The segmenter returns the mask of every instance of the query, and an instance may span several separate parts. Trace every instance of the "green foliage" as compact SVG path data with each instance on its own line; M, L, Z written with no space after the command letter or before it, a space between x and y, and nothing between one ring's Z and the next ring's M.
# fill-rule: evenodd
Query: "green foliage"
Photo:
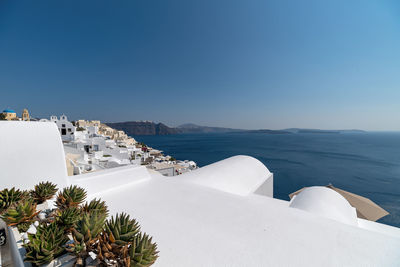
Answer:
M31 195L38 204L40 204L47 200L52 198L58 190L56 185L50 182L42 182L37 185L35 185L35 187L33 191L31 191Z
M72 230L72 233L74 241L74 246L68 251L81 255L85 256L90 250L93 245L97 240L98 236L102 230L106 219L106 214L96 213L83 213L79 221L77 222Z
M65 188L57 195L56 206L60 209L64 209L72 207L76 207L80 204L85 200L87 195L86 191L82 188L75 185L74 186L70 185L72 186Z
M65 227L65 230L68 232L74 225L79 219L81 215L81 210L77 207L71 207L61 210L59 210L56 215L55 219L58 225Z
M88 203L87 201L82 207L82 211L86 213L91 213L96 212L103 213L107 215L108 215L108 208L103 200L102 202L101 199L99 199L97 200L96 198L92 200Z
M28 237L30 242L24 245L27 252L24 260L32 263L38 266L50 262L55 258L62 254L65 250L63 246L68 240L68 239L64 232L64 228L59 226L54 221L48 225L43 224L37 227L37 231L35 235L29 234Z
M169 161L175 161L177 160L173 157L170 157Z
M86 129L82 127L78 127L77 126L76 131L85 131Z
M146 234L139 233L141 234L136 235L133 240L129 249L130 262L130 266L135 267L146 267L152 265L156 261L158 257L157 244L152 242L152 238Z
M17 228L20 233L24 232L28 232L27 231L32 223L33 222L21 222L23 223L19 223L17 226Z
M75 185L65 188L58 193L56 201L57 210L52 211L51 223L42 223L37 229L36 235L28 234L29 242L23 245L27 252L25 260L37 266L48 263L66 251L74 253L77 258L76 265L84 265L90 251L95 252L102 265L109 265L110 261L118 266L146 267L152 265L158 258L157 244L153 242L151 237L140 232L140 226L137 221L125 213L118 214L105 221L109 211L105 202L100 199L94 199L81 205L85 201L87 194L85 190ZM10 226L16 226L20 232L26 232L40 211L36 211L36 205L52 198L57 191L56 185L50 182L40 182L31 193L13 188L0 191L0 217ZM74 242L67 245L68 236L72 237Z
M21 223L32 223L34 218L38 213L36 210L36 203L32 200L34 199L26 199L24 200L14 204L4 212L2 216L1 217L9 226L13 226L17 225Z
M130 216L124 213L114 216L106 222L105 227L107 233L114 241L118 245L126 245L127 243L132 241L135 236L139 233L140 229L139 225L135 219L130 219Z
M0 120L6 120L6 115L4 113L0 113Z
M0 214L1 214L6 210L13 204L18 202L24 199L29 195L26 191L22 191L18 189L16 190L14 187L10 189L6 188L1 191L0 192Z

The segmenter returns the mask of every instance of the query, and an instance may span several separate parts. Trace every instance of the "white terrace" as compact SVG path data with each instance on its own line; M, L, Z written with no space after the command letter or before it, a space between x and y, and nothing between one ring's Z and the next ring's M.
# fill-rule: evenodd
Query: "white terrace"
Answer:
M13 186L29 190L40 181L47 180L57 183L60 188L72 184L77 184L88 190L89 198L100 197L107 202L112 214L125 211L138 219L144 231L148 232L158 244L161 255L154 266L188 267L192 266L398 266L400 262L400 229L356 218L354 210L339 194L327 188L316 187L305 191L304 197L297 197L291 203L273 198L273 176L263 164L254 158L243 156L232 157L180 176L167 178L142 166L130 166L106 170L93 173L67 177L64 153L60 135L54 123L38 122L0 122L0 188Z

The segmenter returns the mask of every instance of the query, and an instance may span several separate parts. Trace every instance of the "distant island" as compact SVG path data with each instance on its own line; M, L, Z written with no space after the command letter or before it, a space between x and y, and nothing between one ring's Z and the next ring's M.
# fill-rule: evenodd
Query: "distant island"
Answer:
M366 131L358 130L329 130L313 129L291 128L280 130L262 129L252 130L218 127L202 126L191 123L187 123L176 127L170 127L162 123L157 123L149 121L129 121L127 122L105 123L110 127L126 132L129 136L146 135L162 135L185 134L229 133L244 133L267 134L330 134L353 133L361 133Z

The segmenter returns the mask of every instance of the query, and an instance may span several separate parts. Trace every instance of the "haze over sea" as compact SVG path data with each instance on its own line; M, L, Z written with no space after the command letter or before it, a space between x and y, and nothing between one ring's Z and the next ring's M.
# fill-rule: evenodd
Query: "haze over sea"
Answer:
M383 218L379 222L399 227L400 223L400 132L368 132L364 133L316 134L277 134L239 133L209 134L190 134L159 136L133 136L136 140L163 151L168 154L182 160L186 159L193 160L201 167L234 155L250 155L264 163L270 171L274 173L274 198L289 200L288 194L306 186L333 184L337 187L369 198L388 211L391 214Z

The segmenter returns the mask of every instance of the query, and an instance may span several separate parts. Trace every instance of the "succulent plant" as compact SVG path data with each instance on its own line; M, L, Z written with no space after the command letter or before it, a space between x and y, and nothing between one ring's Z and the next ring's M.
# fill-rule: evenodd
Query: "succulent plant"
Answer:
M35 184L34 190L31 191L31 195L38 204L40 204L47 200L52 198L58 190L56 185L50 182L42 182L36 185Z
M31 199L24 199L24 200L13 204L10 208L8 208L6 212L5 211L1 217L9 226L14 226L23 223L31 223L33 222L33 218L39 213L36 209L36 203Z
M72 235L74 240L74 244L67 251L72 252L78 255L78 258L85 258L92 247L97 240L99 235L103 228L106 218L106 214L96 213L83 213L81 217L75 224L72 230Z
M75 185L74 186L70 185L72 186L65 188L57 195L56 206L60 209L65 209L71 207L76 207L80 204L85 200L87 195L86 191L82 188Z
M117 245L113 239L104 230L99 236L98 242L96 244L94 250L100 262L107 266L112 262L117 263L117 266L130 266L130 260L128 252L129 244L125 245Z
M17 189L17 191L14 187L10 189L6 188L0 191L0 214L1 214L6 210L13 204L18 202L24 199L28 196L28 192Z
M101 199L99 199L97 200L96 198L92 200L88 203L87 201L82 207L82 211L86 213L99 212L108 215L108 208L103 200L102 202Z
M125 245L133 240L134 236L138 234L140 230L140 226L135 219L130 219L129 215L122 213L123 214L118 214L107 221L105 225L105 229L107 233L114 241L118 245Z
M70 230L79 219L81 214L81 210L77 207L70 207L72 208L68 208L61 210L57 211L55 216L56 222L59 225L64 227L67 232L71 231Z
M65 250L63 245L68 241L68 237L65 235L63 227L61 227L54 222L53 222L48 225L44 224L38 226L36 234L28 234L29 241L30 242L24 245L27 252L24 260L32 263L38 266L50 262L55 258L62 254Z
M29 228L32 223L32 221L28 222L23 222L18 224L17 227L17 228L20 233L25 232L27 232Z
M150 237L145 233L140 233L135 236L129 248L130 266L135 267L145 267L150 266L156 261L158 257L157 244L152 242L152 237Z

